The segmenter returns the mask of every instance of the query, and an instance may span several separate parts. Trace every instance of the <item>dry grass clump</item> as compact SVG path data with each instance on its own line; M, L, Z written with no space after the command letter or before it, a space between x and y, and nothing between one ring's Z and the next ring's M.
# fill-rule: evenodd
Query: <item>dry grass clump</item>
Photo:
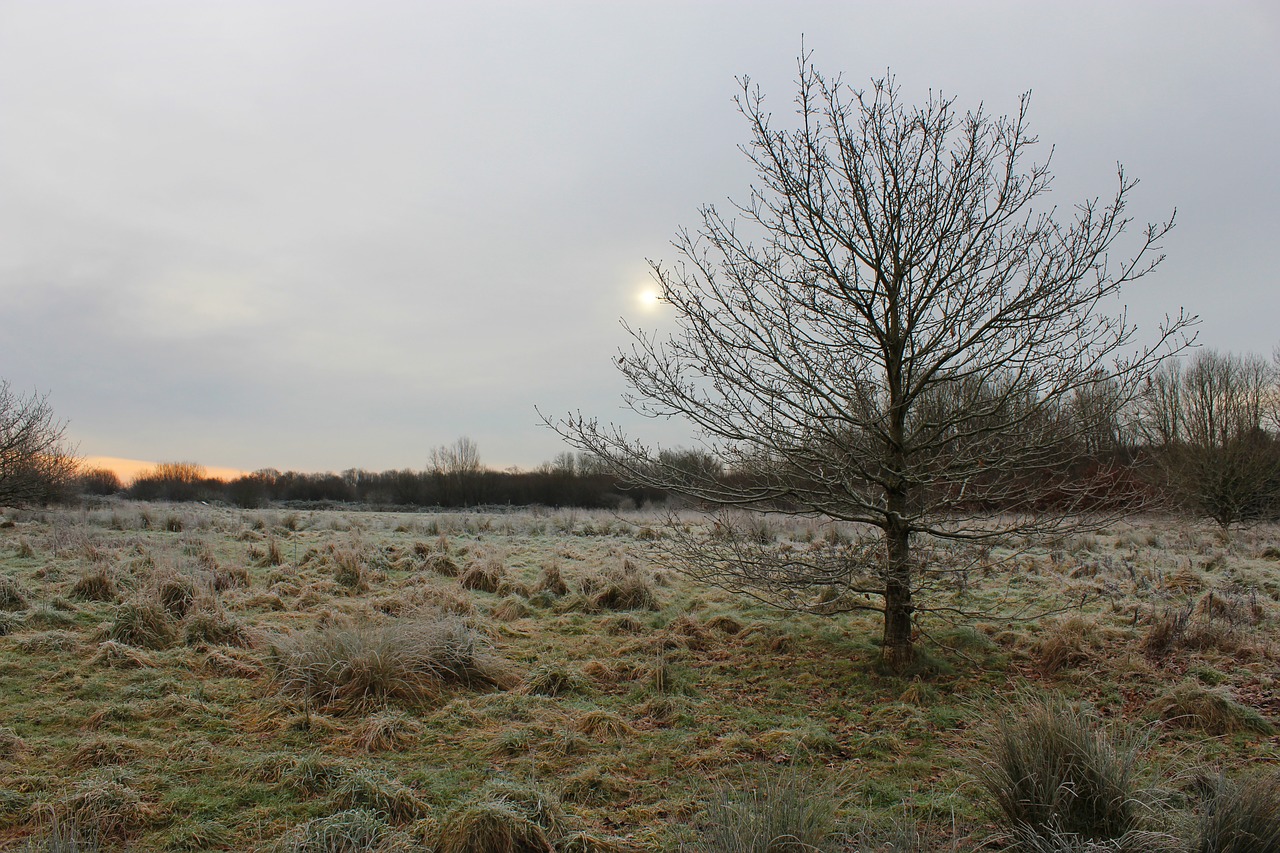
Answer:
M69 766L78 770L115 765L124 765L135 761L141 753L138 743L124 738L114 737L90 737L81 742L70 759Z
M569 588L557 563L551 563L542 568L538 580L533 589L534 593L544 593L554 597L560 597L565 595L569 592Z
M421 737L422 727L411 718L401 713L393 711L381 711L363 718L350 734L348 740L358 751L366 753L405 749L415 743Z
M137 792L126 785L106 777L94 777L80 781L57 811L60 820L76 827L96 841L123 844L136 835L154 814L154 807L145 803Z
M461 575L461 569L448 553L431 553L425 557L424 562L425 567L439 575L452 578Z
M442 821L435 843L436 853L553 853L555 841L564 836L568 830L567 819L557 798L534 788L503 782L487 784L474 798L453 809Z
M0 610L7 611L17 611L26 609L28 605L28 599L26 593L18 582L8 575L0 575Z
M40 826L36 833L24 840L20 847L14 848L21 853L99 853L103 848L99 842L76 826L73 821L59 819L55 811L50 817L48 826Z
M10 760L26 753L28 749L26 742L12 729L8 727L0 727L0 760Z
M250 629L239 620L231 616L219 605L212 603L191 612L183 624L183 634L185 642L189 646L212 645L223 645L241 647L251 647L254 641Z
M240 566L227 567L215 566L210 570L212 577L211 581L214 591L220 592L235 588L248 588L250 584L250 578L247 568Z
M1234 780L1220 778L1200 813L1195 836L1189 853L1280 853L1280 775L1273 773Z
M1039 640L1036 647L1036 656L1040 671L1045 675L1053 675L1064 670L1087 664L1093 659L1093 647L1096 642L1097 626L1096 622L1077 615L1056 622L1049 626Z
M1181 650L1209 651L1213 650L1227 654L1236 654L1249 645L1242 627L1255 621L1248 609L1232 599L1210 593L1198 601L1179 608L1168 608L1153 617L1141 642L1141 647L1145 655L1152 660L1163 659Z
M157 600L166 613L173 618L180 620L186 616L195 600L195 586L190 578L175 574L167 574L156 579L154 592Z
M463 588L471 590L492 593L496 593L503 589L507 579L506 570L501 561L493 557L488 557L469 564L465 571L460 575L460 583Z
M1021 837L1049 839L1059 835L1075 836L1085 841L1110 841L1138 829L1140 787L1137 770L1138 741L1125 733L1113 735L1103 729L1095 715L1054 698L1028 700L1018 712L1003 720L985 744L976 775L1001 810L1010 832Z
M719 787L706 807L698 840L691 848L702 853L820 853L834 850L836 797L832 791L804 775L798 766L754 780L744 776L737 788Z
M582 693L588 690L588 683L581 675L558 663L549 663L538 666L526 677L523 688L527 693L552 697Z
M89 663L121 668L136 668L153 667L156 662L140 650L123 643L113 640L105 640L99 644Z
M430 809L412 789L383 772L367 768L359 768L342 775L332 785L331 794L336 804L343 809L366 809L384 816L393 824L402 824L426 815Z
M592 604L596 607L613 610L658 610L658 601L652 578L630 560L625 560L620 568L605 571L600 583L590 592Z
M633 734L635 730L616 714L603 710L596 709L585 713L578 717L574 724L574 728L579 732L598 739L618 740Z
M494 608L492 614L493 618L500 621L509 622L529 617L532 611L528 604L518 597L509 596L498 603Z
M1257 712L1236 702L1223 692L1207 688L1193 681L1184 681L1147 704L1146 711L1160 720L1183 727L1198 729L1211 734L1220 735L1238 732L1252 732L1267 735L1274 733L1275 727Z
M100 566L82 574L73 586L70 594L73 598L84 601L93 601L102 602L115 601L119 595L119 590L114 578L111 573L106 567Z
M202 663L202 670L213 675L255 680L263 673L256 663L243 660L225 652L217 650L211 650L206 655Z
M376 853L383 849L383 843L391 829L384 817L375 811L357 807L314 819L298 827L285 838L280 845L281 853Z
M175 636L175 624L169 612L157 601L149 597L136 596L118 605L115 615L107 630L107 638L140 648L159 649L167 648L173 641Z
M624 799L627 793L627 787L615 777L603 771L597 766L591 765L568 776L561 787L561 798L567 802L588 805L600 805Z
M361 592L368 591L370 587L370 571L361 553L353 548L333 549L329 557L334 579L340 585L354 592Z
M436 697L450 683L475 688L501 686L507 680L496 662L482 651L478 636L458 618L444 615L423 616L417 618L348 628L322 628L279 640L271 651L275 685L279 691L318 707L342 713L356 713L391 702L418 704Z

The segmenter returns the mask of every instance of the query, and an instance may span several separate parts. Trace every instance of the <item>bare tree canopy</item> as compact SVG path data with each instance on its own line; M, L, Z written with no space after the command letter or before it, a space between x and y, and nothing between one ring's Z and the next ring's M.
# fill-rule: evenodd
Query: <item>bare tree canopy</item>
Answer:
M65 424L56 419L45 395L34 393L25 396L14 394L7 381L0 380L0 504L18 504L47 501L62 496L78 472L78 458L64 441Z
M1224 354L1205 349L1187 365L1172 360L1148 380L1140 405L1138 427L1155 455L1166 484L1183 505L1226 528L1233 524L1275 517L1280 511L1280 443L1275 434L1280 425L1280 362L1269 362L1255 355Z
M595 420L575 416L552 425L574 445L606 459L624 476L723 506L758 507L864 523L881 531L878 548L835 551L836 565L797 569L883 600L885 661L900 670L912 661L914 539L919 533L963 541L1043 527L1047 500L1058 519L1096 496L1096 483L1083 483L1068 470L1089 437L1107 433L1108 424L1093 423L1134 397L1165 354L1184 345L1192 319L1179 312L1141 347L1126 316L1107 313L1123 287L1155 269L1173 220L1145 226L1122 261L1110 256L1132 221L1126 210L1136 182L1119 170L1113 197L1082 201L1066 221L1057 209L1036 207L1052 184L1048 163L1030 161L1036 139L1027 128L1028 95L1011 117L958 111L952 99L933 94L920 106L907 105L891 75L860 91L819 73L806 55L800 59L794 122L777 128L759 90L742 78L737 103L752 132L744 151L756 168L757 181L731 215L705 206L697 231L681 230L674 244L682 260L650 265L680 329L666 338L628 327L635 341L617 363L631 389L626 402L645 416L686 418L735 477L712 476L666 463L659 452ZM740 584L745 572L771 583L754 560L718 554L718 571ZM1108 405L1071 405L1104 397Z

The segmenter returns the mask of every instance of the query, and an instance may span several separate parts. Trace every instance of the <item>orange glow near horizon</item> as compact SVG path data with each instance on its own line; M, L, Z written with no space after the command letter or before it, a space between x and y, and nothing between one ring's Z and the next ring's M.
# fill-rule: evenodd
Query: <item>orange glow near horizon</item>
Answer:
M157 462L105 456L91 456L83 458L85 468L103 468L113 471L120 479L123 484L128 485L141 474L157 466ZM233 468L202 466L208 477L224 480L232 480L249 472Z

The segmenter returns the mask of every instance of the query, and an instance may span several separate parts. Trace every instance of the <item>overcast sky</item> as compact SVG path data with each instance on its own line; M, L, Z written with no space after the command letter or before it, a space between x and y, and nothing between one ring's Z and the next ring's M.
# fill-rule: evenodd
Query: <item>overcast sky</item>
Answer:
M1006 113L1031 89L1031 126L1054 151L1055 205L1113 192L1117 160L1141 182L1131 210L1140 222L1179 213L1165 265L1126 294L1133 316L1146 326L1182 306L1201 316L1200 339L1209 347L1268 354L1280 340L1280 281L1274 256L1280 225L1280 13L1268 2L513 2L0 0L0 374L18 390L46 392L83 454L302 470L424 468L431 448L470 435L487 465L532 467L566 449L534 413L577 410L626 423L641 435L680 442L681 429L635 421L619 408L624 385L610 361L625 340L619 316L649 328L667 321L642 307L647 258L674 259L669 242L680 225L695 225L699 204L744 198L751 173L737 148L748 132L732 101L736 75L751 75L780 119L789 109L802 33L818 67L860 85L891 68L912 101L940 88L964 106Z

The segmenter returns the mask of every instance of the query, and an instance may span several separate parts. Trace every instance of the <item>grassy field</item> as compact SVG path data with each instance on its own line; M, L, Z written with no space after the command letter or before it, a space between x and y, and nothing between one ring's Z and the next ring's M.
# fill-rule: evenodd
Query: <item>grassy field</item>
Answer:
M1172 832L1194 817L1205 780L1280 761L1277 627L1280 617L1280 530L1266 526L1224 535L1181 519L1134 520L1092 535L1041 542L1008 541L926 599L986 614L955 621L923 616L920 672L898 678L877 668L879 621L871 615L791 616L691 582L671 570L657 516L560 511L448 514L264 510L112 503L90 508L6 512L0 532L0 848L39 850L537 850L498 836L521 822L538 824L557 850L739 849L714 842L743 809L829 807L833 834L823 849L999 850L1006 823L978 779L1000 725L1038 697L1059 697L1137 738L1138 774L1154 795L1145 821ZM762 518L756 534L779 547L805 548L849 533L815 521ZM496 841L474 841L490 823Z

